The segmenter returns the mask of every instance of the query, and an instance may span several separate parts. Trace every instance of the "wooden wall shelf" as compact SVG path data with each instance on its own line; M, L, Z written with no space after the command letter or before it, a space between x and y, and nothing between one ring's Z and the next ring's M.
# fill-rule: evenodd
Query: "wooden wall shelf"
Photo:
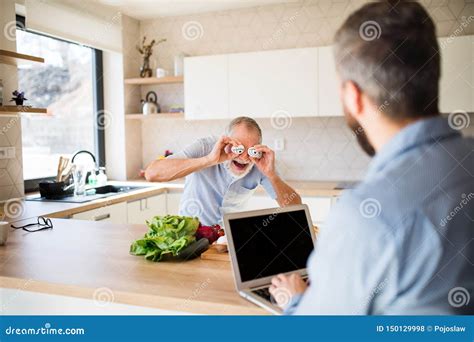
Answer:
M0 106L0 114L14 114L29 113L42 114L46 114L48 109L44 108L39 108L24 106Z
M44 58L29 55L21 54L16 52L5 50L1 50L0 48L0 63L4 64L15 65L19 65L35 63L44 63Z
M128 120L138 120L159 119L184 119L184 113L160 113L158 114L152 114L148 115L138 114L126 114L125 117Z
M143 78L131 78L125 79L125 84L138 85L147 85L162 84L183 83L184 79L183 80L183 76L167 76L169 77L155 78L157 77Z

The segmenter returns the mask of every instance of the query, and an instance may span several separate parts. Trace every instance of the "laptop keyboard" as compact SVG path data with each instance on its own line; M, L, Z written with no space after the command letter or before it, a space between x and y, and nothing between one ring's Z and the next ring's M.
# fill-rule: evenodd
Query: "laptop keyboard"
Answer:
M260 289L254 290L252 292L266 300L273 303L274 301L272 297L272 296L269 291L269 287L265 287Z
M261 288L253 290L251 291L255 294L271 303L276 303L276 302L271 294L270 294L269 290L269 286L267 287ZM309 282L308 275L306 275L301 278L309 285Z

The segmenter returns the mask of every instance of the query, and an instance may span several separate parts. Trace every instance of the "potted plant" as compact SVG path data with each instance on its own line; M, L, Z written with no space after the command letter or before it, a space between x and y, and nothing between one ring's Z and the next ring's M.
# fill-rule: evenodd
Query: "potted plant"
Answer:
M28 100L24 97L24 92L20 92L17 90L15 90L12 94L13 96L10 102L14 101L15 102L17 106L22 106L24 102L24 101Z
M146 40L146 36L144 36L141 46L136 45L136 47L138 51L143 57L143 64L141 68L140 69L140 77L143 78L148 77L152 77L152 70L150 67L150 56L152 55L153 51L153 46L156 44L157 45L161 43L166 42L166 39L161 39L157 42L153 39L150 44L147 45L145 44Z

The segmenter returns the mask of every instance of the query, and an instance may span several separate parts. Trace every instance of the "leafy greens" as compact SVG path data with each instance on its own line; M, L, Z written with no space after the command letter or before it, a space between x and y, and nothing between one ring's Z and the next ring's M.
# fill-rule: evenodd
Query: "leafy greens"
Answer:
M165 254L171 254L174 256L178 255L181 250L188 246L196 240L195 233L199 226L199 220L195 217L190 217L170 215L164 216L156 216L150 221L146 222L149 228L149 230L142 239L137 240L130 246L130 253L134 255L144 255L146 260L156 261L160 261Z

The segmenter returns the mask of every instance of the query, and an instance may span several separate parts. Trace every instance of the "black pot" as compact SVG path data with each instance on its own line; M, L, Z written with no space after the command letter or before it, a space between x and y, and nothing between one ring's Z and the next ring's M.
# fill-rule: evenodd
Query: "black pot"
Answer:
M50 181L39 182L39 189L41 197L43 197L47 199L55 199L67 196L72 194L74 190L73 190L72 186L69 190L65 190L66 186L65 182L61 181L62 182Z

